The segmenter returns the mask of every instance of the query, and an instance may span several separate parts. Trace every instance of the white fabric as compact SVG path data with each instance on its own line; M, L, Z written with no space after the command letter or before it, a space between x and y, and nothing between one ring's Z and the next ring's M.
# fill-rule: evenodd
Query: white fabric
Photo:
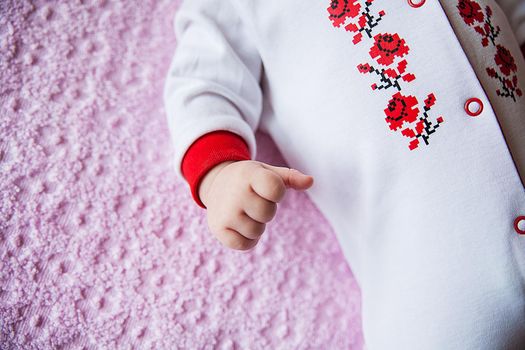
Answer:
M262 66L261 60L256 50L251 43L253 39L247 33L241 20L230 6L228 1L211 1L192 0L185 1L177 12L175 23L175 31L177 39L176 54L173 58L166 82L164 96L170 130L173 136L175 151L175 162L178 175L182 178L180 167L183 155L192 142L206 133L215 130L227 130L237 133L247 141L252 157L256 156L256 145L254 133L259 124L262 106L262 94L259 87L259 83Z
M328 18L329 1L269 0L187 0L174 18L178 47L166 82L165 101L176 153L175 164L179 175L182 156L193 141L210 130L222 129L236 132L247 140L253 158L256 152L253 132L258 128L270 134L290 166L314 176L315 184L307 193L332 224L348 261L362 289L364 337L368 349L525 349L525 237L514 232L513 221L519 215L525 215L525 191L488 96L484 90L498 86L482 86L477 76L487 69L471 64L448 18L458 14L446 13L439 1L429 0L420 8L413 8L404 0L375 0L371 7L373 14L382 9L386 13L372 33L398 33L409 47L407 71L416 75L412 82L401 81L403 94L417 97L421 111L426 97L432 92L437 100L428 113L432 122L441 115L444 120L430 137L428 145L422 143L412 151L407 147L409 139L388 128L384 111L395 90L371 90L375 75L358 73L357 64L374 61L368 54L374 39L364 36L361 43L352 44L353 33L332 26ZM510 48L516 61L520 86L525 89L525 63L516 40L524 41L523 24L525 1L500 2L516 34L503 27L498 40ZM479 98L485 107L478 117L468 116L464 109L464 102L471 97ZM494 23L506 21L502 11L494 11ZM497 6L493 0L479 0L480 4ZM515 102L523 104L523 95Z

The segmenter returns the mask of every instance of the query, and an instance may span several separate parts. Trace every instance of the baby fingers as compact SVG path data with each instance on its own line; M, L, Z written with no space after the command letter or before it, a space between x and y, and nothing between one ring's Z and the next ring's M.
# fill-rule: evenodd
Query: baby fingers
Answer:
M248 250L254 247L258 243L258 239L249 239L245 237L238 232L232 229L226 228L218 231L216 235L217 239L224 245L229 248L237 250Z
M266 224L256 221L244 213L237 215L234 221L230 223L227 227L236 231L246 238L251 239L258 239L263 233L265 229Z
M250 183L251 189L257 194L261 197L276 203L281 201L285 194L286 190L285 182L280 176L280 175L273 171L263 167L258 167L252 176Z
M244 205L244 210L247 215L254 220L260 223L267 223L271 221L275 215L277 208L277 204L261 197L254 192L249 196L249 198Z

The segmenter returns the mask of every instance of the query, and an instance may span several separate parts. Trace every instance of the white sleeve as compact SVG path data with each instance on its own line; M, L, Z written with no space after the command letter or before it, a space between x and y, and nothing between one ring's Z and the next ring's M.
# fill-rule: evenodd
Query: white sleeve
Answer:
M506 15L517 39L520 46L525 44L525 0L495 0L499 5Z
M224 130L236 133L247 142L253 160L256 155L256 143L254 133L258 126L262 110L262 92L260 86L260 78L262 67L261 60L248 31L237 12L229 0L185 0L174 16L175 35L177 43L164 88L164 101L175 154L174 159L177 173L182 179L181 164L183 156L192 143L201 136L211 131Z

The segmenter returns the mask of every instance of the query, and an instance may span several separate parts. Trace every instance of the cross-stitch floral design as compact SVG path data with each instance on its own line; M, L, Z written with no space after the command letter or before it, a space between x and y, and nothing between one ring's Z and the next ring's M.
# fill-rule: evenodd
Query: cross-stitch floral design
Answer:
M423 115L420 117L420 111L418 107L418 101L416 97L410 95L406 97L397 91L389 102L387 107L384 111L386 115L385 121L389 124L390 129L394 131L406 127L401 132L402 135L412 139L407 147L412 150L419 146L419 140L421 139L428 145L428 141L431 134L435 132L440 125L444 121L442 116L438 116L435 123L430 122L428 113L436 101L434 94L430 93L424 102Z
M406 60L403 60L398 63L397 68L377 68L367 63L359 64L357 67L359 71L364 74L371 73L375 73L380 79L379 86L376 82L370 86L373 90L380 89L387 89L393 87L400 91L401 87L399 84L399 79L409 82L415 79L415 75L411 73L405 73L407 62Z
M481 6L476 2L472 0L460 0L457 6L460 12L460 14L466 24L474 28L475 31L482 36L482 45L485 47L489 45L489 41L495 46L495 41L500 32L500 27L492 25L491 15L492 17L492 9L487 5L485 9L486 13L486 17L481 8Z
M378 64L389 67L394 62L395 58L400 58L408 54L409 48L406 44L405 40L400 37L397 33L392 34L388 33L381 33L374 37L374 43L369 52L370 56L375 59ZM375 73L380 79L379 83L375 83L370 87L374 90L379 89L387 89L394 86L398 91L402 90L399 84L399 79L409 82L415 79L415 75L411 73L405 73L407 61L402 59L395 68L390 67L386 69L381 67L377 68L367 63L362 63L357 66L359 72L364 74L371 73Z
M395 34L383 33L384 34L379 34L374 37L375 43L370 50L370 57L375 58L378 63L387 66L394 62L395 57L402 57L408 53L409 48L406 44L404 39L400 38L396 32Z
M377 26L386 12L382 10L375 15L371 12L370 8L374 0L366 0L363 7L358 0L331 0L330 6L328 7L329 17L334 27L339 27L343 24L350 18L354 18L358 17L356 22L351 22L345 25L344 30L354 32L353 43L356 44L361 41L364 33L371 39L373 28Z
M329 17L335 27L338 27L342 24L349 18L353 18L357 16L361 8L361 4L356 0L332 0L330 6L328 7Z
M501 45L497 45L497 51L494 60L498 66L500 71L503 75L498 74L495 69L491 68L490 67L486 69L489 76L493 78L498 79L501 85L501 90L499 89L496 91L498 95L503 96L512 96L513 92L516 92L516 95L522 96L522 90L517 86L518 80L517 75L513 74L517 72L517 67L513 57L507 49Z
M395 131L402 126L403 123L411 123L415 121L419 113L419 109L417 108L418 100L413 96L404 96L399 92L392 96L392 98L389 102L388 107L384 111L387 116L385 119L389 125L390 129Z
M457 6L460 15L465 23L476 31L481 37L481 43L483 47L488 47L491 43L495 50L494 59L495 66L497 70L493 67L487 67L486 71L489 77L497 80L500 86L496 91L497 96L509 97L516 102L517 98L523 95L522 90L518 87L517 68L513 55L507 48L501 45L496 42L500 31L500 27L492 23L492 9L488 4L483 11L481 6L474 0L459 0Z
M392 88L399 90L391 98L386 109L384 109L386 116L385 120L389 128L394 131L401 129L401 134L411 139L408 146L410 150L416 149L422 140L428 145L428 140L444 120L440 115L435 122L430 122L428 113L436 100L434 94L430 93L424 103L423 112L421 116L417 97L410 95L406 96L401 93L402 87L399 82L402 80L408 83L417 79L414 74L406 72L408 61L402 57L408 56L410 49L405 40L396 33L382 33L372 36L372 29L376 27L385 14L384 10L378 13L378 17L371 14L370 8L374 0L369 0L364 2L351 0L332 0L328 9L330 21L334 27L339 27L343 24L346 31L355 32L352 43L356 45L362 40L364 32L369 38L374 40L369 51L370 57L375 60L374 64L365 62L357 65L358 71L363 74L374 74L379 78L379 82L371 85L372 90L384 90ZM351 22L345 25L347 20L358 17L357 23Z
M469 0L462 0L458 2L458 7L461 16L464 20L467 25L472 25L476 22L483 22L484 18L483 13L479 4L473 1Z
M515 92L517 96L521 97L523 93L518 86L518 79L516 75L513 75L511 79L508 79L500 75L492 68L486 68L487 72L489 76L493 78L498 79L501 85L501 88L496 90L496 93L500 96L513 96L513 92ZM515 100L515 98L512 99Z
M500 70L504 75L508 76L512 73L514 73L517 71L517 67L515 63L514 58L508 49L498 44L497 47L497 51L494 59Z

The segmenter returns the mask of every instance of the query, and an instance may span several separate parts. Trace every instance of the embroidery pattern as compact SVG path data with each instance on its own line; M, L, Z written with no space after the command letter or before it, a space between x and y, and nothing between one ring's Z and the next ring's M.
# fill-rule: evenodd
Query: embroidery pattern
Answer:
M433 93L429 94L427 98L424 102L424 110L423 115L418 118L419 114L418 103L417 99L413 96L403 96L399 91L391 99L388 106L384 111L387 116L386 120L392 130L396 130L402 127L403 121L410 125L401 131L402 135L412 139L409 143L409 149L412 150L418 147L420 138L428 145L428 141L431 134L433 134L443 121L443 116L438 117L435 124L429 121L429 117L428 112L435 103L435 97ZM410 126L417 120L418 120L414 128Z
M371 85L372 90L386 90L392 88L398 90L390 98L384 112L386 116L385 120L390 130L395 131L399 130L403 136L410 138L408 149L413 150L420 146L420 139L428 146L430 135L434 133L444 120L442 116L438 117L435 122L431 121L428 113L437 100L431 92L424 101L423 111L420 115L419 101L415 96L403 95L400 80L410 83L417 78L414 74L406 72L408 62L404 57L408 55L410 49L405 40L396 33L380 33L373 36L373 30L385 15L385 10L378 11L377 15L373 15L370 8L374 0L366 0L363 7L359 1L351 0L332 0L328 8L329 16L333 26L337 28L344 24L345 31L354 32L353 43L355 45L362 41L363 33L367 34L369 38L374 40L369 52L370 57L375 60L375 63L362 63L357 66L358 71L363 74L375 74L380 81ZM351 20L359 16L357 23ZM345 25L348 20L352 21Z
M371 57L376 59L376 62L381 65L388 66L394 62L395 57L402 57L408 53L409 49L404 40L399 37L398 34L391 34L385 33L374 36L375 42L369 52ZM407 60L401 60L398 64L396 68L390 68L386 69L382 68L377 68L367 63L358 64L357 68L362 74L374 73L380 77L380 82L384 84L378 85L374 83L371 87L373 90L378 89L387 89L394 86L398 91L402 90L398 82L400 79L409 82L415 79L415 75L408 73L404 74L407 64Z
M505 47L497 43L496 41L500 32L500 27L493 24L491 18L493 13L491 7L487 5L484 12L480 6L475 0L459 0L457 6L460 15L468 26L473 28L481 37L481 43L483 47L488 47L490 42L495 49L494 61L495 65L498 69L498 71L493 67L487 67L486 71L489 76L499 82L500 88L496 90L497 96L510 97L515 103L517 98L522 96L522 90L518 87L517 68L514 58L510 51Z
M376 27L386 13L384 11L380 11L376 16L370 12L370 7L374 0L369 0L365 1L363 11L361 11L361 3L356 0L332 0L329 9L328 7L329 17L335 27L339 27L349 18L354 18L360 15L356 22L352 22L345 25L345 30L357 33L353 36L353 43L356 44L362 40L363 32L371 39L373 28Z

